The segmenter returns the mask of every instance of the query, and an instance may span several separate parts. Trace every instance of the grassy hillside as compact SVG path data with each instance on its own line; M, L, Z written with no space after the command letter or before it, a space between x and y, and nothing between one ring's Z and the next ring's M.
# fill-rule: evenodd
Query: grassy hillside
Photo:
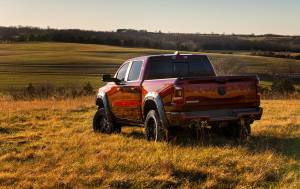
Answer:
M91 129L91 119L95 110L93 97L61 101L46 100L33 102L0 100L0 187L23 188L80 188L84 187L91 188L95 187L106 188L141 188L145 187L158 188L181 187L189 188L193 187L200 188L252 188L267 188L271 187L286 188L300 188L300 100L289 100L263 101L264 113L262 120L255 123L253 127L253 138L245 145L236 145L231 141L211 137L210 141L202 145L198 142L189 140L183 143L181 139L170 144L149 142L143 139L142 129L136 128L125 128L119 135L106 135L93 133Z
M167 53L173 53L173 51L168 51L148 49L128 48L100 45L77 44L61 43L28 43L24 44L0 44L0 89L24 87L29 83L53 83L57 85L63 85L68 83L79 84L90 82L95 86L101 85L99 77L100 73L114 73L120 63L130 58L143 55ZM229 54L207 53L218 69L222 71L222 68L232 69L236 72L245 73L258 73L260 74L278 72L287 72L291 69L300 72L300 61L287 59L259 57L242 54Z

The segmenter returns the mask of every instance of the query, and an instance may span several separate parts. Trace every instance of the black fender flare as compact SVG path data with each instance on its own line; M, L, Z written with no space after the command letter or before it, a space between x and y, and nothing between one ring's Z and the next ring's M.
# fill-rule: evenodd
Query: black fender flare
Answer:
M163 102L160 96L157 92L149 92L149 94L148 92L144 98L143 103L143 109L142 109L144 112L144 107L146 102L150 100L154 102L157 108L158 113L164 128L167 128L168 127L168 123L167 121L165 112ZM145 116L147 115L142 115Z
M106 93L102 92L98 93L96 100L96 105L98 106L102 105L100 104L102 103L104 110L109 122L112 123L112 115L109 104L108 98Z

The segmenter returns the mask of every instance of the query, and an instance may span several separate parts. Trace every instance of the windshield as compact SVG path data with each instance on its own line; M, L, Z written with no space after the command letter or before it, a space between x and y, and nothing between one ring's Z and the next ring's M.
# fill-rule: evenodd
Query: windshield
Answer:
M195 56L189 56L188 55L186 59L180 58L182 59L176 59L172 58L173 56L154 57L150 58L149 57L149 62L146 75L145 74L145 79L162 79L166 78L185 77L194 77L211 76L215 76L215 73L213 68L207 56L197 56L193 55Z

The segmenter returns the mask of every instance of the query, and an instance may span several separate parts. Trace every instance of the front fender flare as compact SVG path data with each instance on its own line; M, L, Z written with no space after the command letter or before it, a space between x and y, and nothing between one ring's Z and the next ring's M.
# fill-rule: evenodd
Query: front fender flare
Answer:
M98 93L96 101L96 103L98 106L97 101L101 100L103 103L103 107L105 111L105 113L107 117L109 122L112 122L112 115L109 104L107 95L105 94L107 93L101 92L99 93Z

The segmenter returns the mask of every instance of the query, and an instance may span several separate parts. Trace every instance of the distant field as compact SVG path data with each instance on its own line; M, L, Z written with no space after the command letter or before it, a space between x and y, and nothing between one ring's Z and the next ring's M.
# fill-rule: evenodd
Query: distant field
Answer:
M61 43L28 43L24 44L0 44L0 89L25 87L30 82L34 84L41 83L52 83L57 85L72 84L82 84L89 82L96 86L102 85L99 78L100 73L114 73L118 67L118 65L127 59L134 57L152 54L173 53L173 51L133 48L128 48L100 45ZM223 64L227 67L235 67L235 71L242 73L249 73L268 74L276 72L287 72L291 69L300 72L300 61L287 59L272 58L251 56L241 53L232 54L210 53L205 53L209 55L212 61L217 66Z
M129 58L146 54L157 54L163 51L148 50L146 49L135 49L114 47L110 46L94 45L71 44L61 43L31 43L27 44L0 44L0 88L15 87L22 87L26 85L30 82L34 83L45 83L47 82L59 85L63 85L67 83L80 84L91 82L94 86L101 85L100 80L100 73L114 73L120 64L124 61Z
M161 143L147 142L144 137L142 128L124 128L121 134L112 135L98 134L93 133L91 127L91 119L96 109L94 105L94 98L86 97L84 98L60 101L47 100L37 101L14 101L0 100L0 188L131 188L296 188L300 188L300 100L271 100L261 101L264 112L262 120L257 122L253 126L253 137L245 145L237 145L233 141L213 136L202 145L199 141L181 139L170 143Z

